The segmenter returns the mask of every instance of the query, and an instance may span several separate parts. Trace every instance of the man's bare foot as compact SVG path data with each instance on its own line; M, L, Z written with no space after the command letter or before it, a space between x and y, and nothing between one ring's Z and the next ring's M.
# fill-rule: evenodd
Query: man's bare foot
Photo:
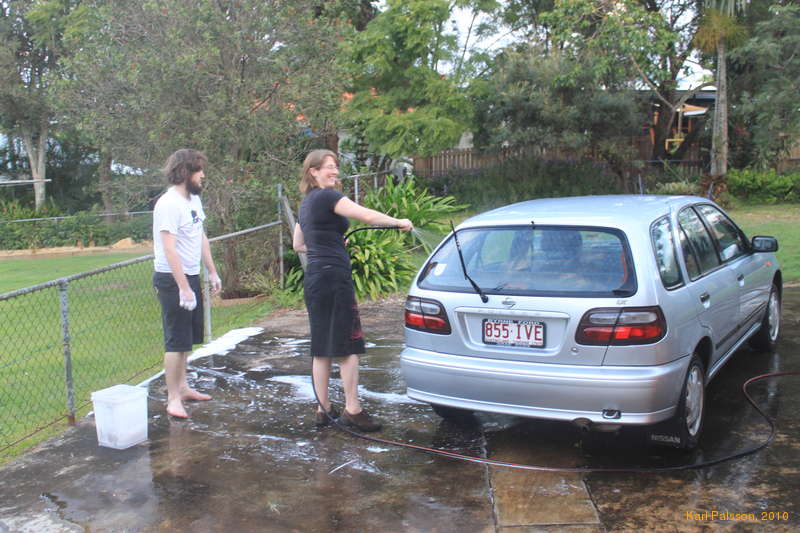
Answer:
M207 401L212 400L212 396L202 393L201 393L191 388L182 392L181 399L185 401Z
M167 403L166 411L169 415L178 418L188 418L188 414L180 401L176 400Z

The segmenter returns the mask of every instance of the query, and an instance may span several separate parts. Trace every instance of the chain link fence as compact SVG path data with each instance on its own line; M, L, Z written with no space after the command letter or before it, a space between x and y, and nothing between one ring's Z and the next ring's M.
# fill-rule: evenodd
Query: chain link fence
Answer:
M58 431L90 410L90 393L118 383L134 383L159 370L163 363L163 343L159 305L151 282L153 267L150 255L0 295L0 462ZM212 252L223 279L247 279L262 274L281 276L285 231L278 221L212 239ZM264 298L247 298L233 303L214 299L207 307L206 326L207 342L216 333L251 323L257 315ZM238 297L247 294L240 286Z
M340 177L342 184L342 192L357 203L362 204L365 196L371 192L379 189L385 184L386 180L390 175L391 171L381 171L379 172L374 172L350 175Z
M152 284L152 254L0 295L0 462L17 455L30 446L60 431L91 409L90 393L118 383L137 383L163 367L163 343L159 305ZM210 299L208 284L204 284L204 300L213 304L206 305L205 330L207 343L216 334L250 324L265 311L264 298L252 297L280 288L288 267L284 261L292 233L282 225L281 217L293 228L293 212L279 185L277 221L210 239L213 257L223 280L225 299ZM358 174L343 177L343 192L360 203L368 192L383 186L387 172ZM72 217L53 217L44 221L36 219L33 223L63 223ZM6 224L6 228L24 225Z

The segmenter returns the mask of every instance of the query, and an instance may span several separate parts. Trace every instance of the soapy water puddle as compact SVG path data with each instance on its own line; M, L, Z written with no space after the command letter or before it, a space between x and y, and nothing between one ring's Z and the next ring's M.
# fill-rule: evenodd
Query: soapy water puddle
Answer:
M34 459L3 473L6 490L0 496L0 531L62 531L45 527L34 529L29 494L50 514L89 531L306 531L310 533L337 530L390 531L488 531L534 501L565 497L582 483L571 478L516 471L521 477L508 477L508 470L448 459L357 438L332 428L315 428L313 418L315 407L309 375L308 339L259 333L239 340L221 353L192 360L190 382L215 400L189 404L190 420L175 420L164 414L164 377L150 384L149 441L123 451L99 447L92 428L84 425L50 450L30 454ZM426 405L407 399L399 359L402 343L399 337L374 339L361 362L360 393L365 407L384 423L384 430L374 436L480 457L550 466L667 466L725 455L763 440L767 427L739 393L742 381L756 374L797 368L790 355L738 353L708 387L707 427L700 448L692 454L643 447L625 435L600 435L590 440L569 424L481 413L461 424L442 420ZM768 449L743 459L702 470L664 474L592 474L582 477L604 530L658 529L652 519L685 528L684 511L709 507L747 512L766 508L791 512L793 524L800 486L797 476L799 423L800 379L783 378L753 386L754 400L778 421L779 435ZM342 409L341 381L336 371L331 379L332 401ZM797 348L797 334L788 326L780 347L788 352Z
M582 434L579 429L569 423L536 420L481 412L457 423L440 419L429 406L406 397L398 356L403 345L398 339L382 338L368 343L367 353L361 357L359 395L365 408L383 421L386 428L377 436L423 446L434 445L449 450L472 450L483 456L504 448L533 447L540 446L548 450L561 447L572 450L563 466L574 466L576 462L588 466L624 466L659 467L679 465L723 455L750 445L764 437L764 427L756 414L746 409L743 398L726 398L722 408L710 405L707 413L709 429L727 425L728 431L708 431L697 450L689 454L666 448L643 446L641 432L634 428L624 428L618 433L606 434L598 433ZM233 352L226 354L227 367L191 365L199 387L207 386L210 393L223 391L232 398L222 407L216 402L207 409L215 418L227 415L272 434L272 438L256 438L262 431L241 433L242 441L255 441L242 446L258 446L294 459L312 457L319 452L317 446L297 445L295 441L309 438L309 431L314 442L332 438L354 441L353 437L343 434L333 437L333 428L317 429L312 422L315 402L310 376L309 340L305 338L278 337L261 334L244 340ZM723 371L709 389L709 397L738 393L736 385L724 383L725 393L716 392L716 382L735 381L744 373L755 370L752 364L743 363L740 369L732 360L730 377ZM343 406L342 384L335 366L330 383L332 401L341 410ZM214 430L213 434L234 436L238 431L235 424ZM730 401L742 405L737 409L730 409ZM741 417L732 413L746 411Z
M330 427L317 429L313 421L315 406L309 374L308 340L271 337L263 333L247 339L224 355L210 356L191 362L192 384L214 396L214 401L190 403L190 420L175 420L163 414L163 378L151 385L149 442L122 451L97 448L94 436L85 433L74 449L74 471L58 472L39 493L42 504L62 519L99 531L267 530L265 524L276 531L397 530L399 524L413 524L401 530L475 530L476 524L488 523L475 513L497 496L530 484L542 497L564 497L577 489L573 478L555 477L496 477L501 470L359 439ZM378 437L480 457L551 466L666 466L727 453L761 439L764 426L738 396L742 379L775 368L778 356L738 357L709 386L711 416L701 448L692 454L639 447L623 435L601 435L591 441L572 425L481 413L461 424L440 419L428 406L407 398L398 362L401 343L396 339L379 339L361 360L360 393L364 406L385 424ZM757 490L759 506L793 510L798 492L797 481L780 473L796 472L796 447L784 437L767 452L708 470L655 475L590 475L583 478L606 525L622 519L613 510L638 505L642 497L649 502L669 502L683 494L712 494L730 508L753 509ZM753 397L775 417L797 408L798 382L784 381L757 387ZM341 381L336 372L331 379L332 400L342 408ZM784 414L782 432L797 435L797 423ZM339 499L364 503L353 507L329 504L332 493ZM521 493L521 506L530 497ZM29 479L32 471L19 473Z

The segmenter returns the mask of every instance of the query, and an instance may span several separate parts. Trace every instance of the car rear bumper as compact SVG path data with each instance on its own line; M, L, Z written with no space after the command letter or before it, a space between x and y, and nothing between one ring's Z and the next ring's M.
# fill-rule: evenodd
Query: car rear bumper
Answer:
M587 419L594 423L621 424L652 424L669 418L674 414L689 361L687 356L666 364L657 366L589 366L545 364L450 355L406 347L401 354L401 366L405 376L408 396L420 401L460 408L547 419L566 420Z

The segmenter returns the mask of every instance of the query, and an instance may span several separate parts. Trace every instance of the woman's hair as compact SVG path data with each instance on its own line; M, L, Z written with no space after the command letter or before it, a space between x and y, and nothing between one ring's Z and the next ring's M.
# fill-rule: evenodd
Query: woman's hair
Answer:
M320 169L326 157L331 157L337 165L339 164L338 157L333 151L325 149L318 149L309 153L304 160L302 172L299 187L301 192L305 195L315 188L319 187L314 177L311 173L311 169Z
M207 158L202 152L191 149L180 149L170 155L165 164L163 171L169 183L179 185L185 182L196 172L202 170L207 162Z

